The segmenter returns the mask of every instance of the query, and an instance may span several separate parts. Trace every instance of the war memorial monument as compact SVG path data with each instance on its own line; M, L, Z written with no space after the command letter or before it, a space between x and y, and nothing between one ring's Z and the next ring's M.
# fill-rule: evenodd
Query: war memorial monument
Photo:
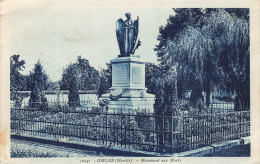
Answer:
M141 45L141 43L138 37L139 29L139 18L133 21L130 13L125 13L127 20L118 19L116 23L116 34L120 52L120 55L116 58L110 61L112 66L112 86L109 91L101 96L101 99L105 99L108 100L108 109L117 109L129 112L129 108L133 112L137 109L145 110L151 112L155 109L153 107L155 100L155 95L147 93L147 89L145 86L145 62L143 62L139 55L135 54L135 50Z

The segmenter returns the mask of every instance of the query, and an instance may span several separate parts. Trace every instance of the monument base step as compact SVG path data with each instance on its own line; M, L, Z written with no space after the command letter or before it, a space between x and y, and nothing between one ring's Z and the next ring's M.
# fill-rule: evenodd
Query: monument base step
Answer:
M119 56L118 58L111 60L112 70L112 86L107 93L103 94L100 99L107 101L104 103L108 103L109 112L116 112L114 111L121 112L136 113L136 110L142 111L141 110L146 111L151 113L154 111L155 95L147 93L147 89L145 86L145 64L138 55L133 54L129 56Z

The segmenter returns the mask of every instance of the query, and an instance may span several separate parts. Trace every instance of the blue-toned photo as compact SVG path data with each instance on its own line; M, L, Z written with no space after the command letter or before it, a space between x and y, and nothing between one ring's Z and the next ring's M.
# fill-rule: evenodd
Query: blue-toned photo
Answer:
M250 21L249 8L151 8L137 9L109 8L97 10L87 10L83 8L44 8L44 9L28 8L16 11L10 18L11 31L15 31L10 52L10 132L11 141L10 152L11 158L85 157L244 157L250 157ZM144 162L148 162L154 158L143 158ZM18 25L16 20L22 20Z

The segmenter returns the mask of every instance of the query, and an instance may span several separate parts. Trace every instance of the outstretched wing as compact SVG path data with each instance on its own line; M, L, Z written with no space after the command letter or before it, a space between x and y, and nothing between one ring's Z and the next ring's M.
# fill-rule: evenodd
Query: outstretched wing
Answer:
M138 42L139 26L139 18L137 15L137 20L134 21L133 26L135 27L134 30L134 46L133 51L136 49Z
M117 39L120 51L120 54L123 55L124 53L124 21L122 19L118 19L116 23L116 31Z

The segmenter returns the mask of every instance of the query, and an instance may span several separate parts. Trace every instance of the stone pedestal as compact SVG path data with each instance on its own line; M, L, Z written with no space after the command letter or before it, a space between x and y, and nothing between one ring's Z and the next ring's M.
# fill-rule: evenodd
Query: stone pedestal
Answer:
M111 60L112 68L112 87L110 88L108 93L102 95L100 99L109 99L108 107L110 111L116 109L114 110L119 110L123 109L124 112L129 112L129 111L133 112L137 109L143 110L145 109L150 112L153 112L154 108L153 106L154 104L155 96L146 92L148 88L145 88L145 62L142 62L139 56L131 56L129 57L121 57Z

